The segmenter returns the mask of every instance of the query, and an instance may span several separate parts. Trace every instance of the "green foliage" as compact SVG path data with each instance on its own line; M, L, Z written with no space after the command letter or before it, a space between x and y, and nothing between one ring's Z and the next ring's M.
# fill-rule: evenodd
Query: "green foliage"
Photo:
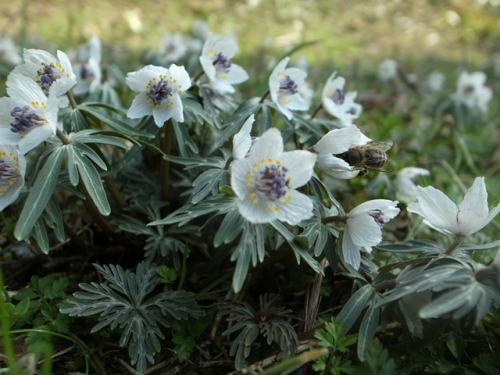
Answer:
M165 266L161 266L156 268L156 272L160 278L160 282L164 283L165 284L170 284L174 282L177 278L177 274L175 270Z
M165 338L159 326L171 327L167 317L179 320L186 319L190 316L196 318L203 316L203 312L192 307L194 302L192 293L181 291L164 292L147 299L146 298L155 288L160 283L154 266L144 262L139 264L135 273L125 271L119 266L103 266L95 265L96 268L111 285L93 283L89 284L80 284L80 288L87 292L74 292L74 298L68 299L68 305L62 307L60 312L74 316L86 316L100 314L98 324L92 328L92 332L96 332L109 325L112 330L118 327L123 330L120 340L120 346L129 345L129 354L132 359L132 364L137 364L138 373L144 373L147 368L147 362L154 363L154 355L162 349L159 339Z
M229 315L227 320L231 322L237 322L232 327L224 331L221 335L227 335L242 330L232 342L229 354L235 357L235 366L237 370L243 369L245 363L245 359L250 355L252 343L256 340L260 332L265 338L269 346L273 341L277 343L283 351L283 358L289 358L295 354L298 343L298 338L296 333L292 326L284 319L288 317L291 310L276 306L281 297L279 295L267 294L259 297L259 310L255 311L248 303L242 301L234 300L228 301L220 310L219 315Z

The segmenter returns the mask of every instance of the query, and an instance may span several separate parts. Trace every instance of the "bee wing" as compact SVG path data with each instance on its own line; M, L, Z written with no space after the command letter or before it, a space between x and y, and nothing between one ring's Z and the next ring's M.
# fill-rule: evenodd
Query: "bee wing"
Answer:
M387 164L381 168L378 169L378 168L375 170L386 173L391 173L395 171L395 166L393 162L389 159L387 162Z
M393 145L393 141L389 139L383 139L385 140L374 141L367 144L367 146L373 147L381 151L385 152L390 149Z

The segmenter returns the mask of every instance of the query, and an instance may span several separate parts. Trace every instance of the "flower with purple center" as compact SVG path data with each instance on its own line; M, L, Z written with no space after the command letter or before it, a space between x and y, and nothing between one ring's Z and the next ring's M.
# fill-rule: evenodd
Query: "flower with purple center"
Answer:
M190 88L191 84L190 78L183 66L177 66L173 63L168 70L166 68L149 65L136 72L128 73L126 80L127 85L134 91L139 92L127 113L128 118L141 118L145 116L153 115L155 122L158 127L162 127L166 121L171 118L179 122L184 122L182 102L180 96L182 92Z
M16 200L19 195L20 191L24 185L24 178L26 167L26 161L23 155L19 151L17 147L12 145L0 145L0 213L6 207Z
M312 201L305 195L296 191L297 188L302 186L310 180L316 159L316 155L307 151L300 150L289 152L283 152L283 139L278 129L272 128L265 132L250 150L248 156L234 161L231 166L231 185L239 200L239 211L242 216L253 223L266 223L276 220L284 221L294 226L303 220L311 218L313 206Z
M342 249L345 261L358 270L361 262L360 250L371 252L371 247L380 243L382 239L382 234L381 230L385 224L397 215L401 210L396 207L399 202L387 200L379 199L366 202L356 207L348 214L343 237Z
M238 65L234 64L231 60L234 56L238 48L237 42L232 38L224 36L219 36L211 34L206 41L203 47L202 54L200 57L200 62L205 73L209 80L212 87L221 92L228 92L232 93L236 90L231 86L245 81L249 78L247 73L243 68Z
M344 160L335 156L347 152L352 145L360 146L365 145L372 140L368 138L354 125L344 128L332 130L322 137L313 148L318 155L317 159L318 167L333 177L341 179L350 179L358 176L359 170L351 166Z
M485 86L486 78L486 74L482 72L475 72L470 74L466 72L462 72L457 83L457 91L453 96L454 100L459 103L461 103L472 109L478 110L485 114L488 110L488 104L493 95L491 88Z
M25 49L23 55L25 63L16 67L12 72L21 74L31 79L37 83L47 97L52 95L57 96L61 96L71 89L76 83L76 78L69 60L66 54L61 51L57 51L57 58L45 51L33 49Z
M74 70L77 74L77 83L73 90L74 95L80 95L92 92L101 84L101 70L100 66L101 56L101 45L99 37L93 36L89 42L80 47L79 59L80 63L74 66Z
M160 54L164 54L168 62L176 62L180 60L184 57L188 50L187 44L185 38L182 34L178 32L173 34L167 33L164 34L159 47Z
M269 79L269 88L272 100L277 106L278 110L284 114L289 120L293 118L293 114L290 110L305 110L309 109L309 106L305 99L299 94L299 89L303 84L307 73L297 68L286 68L290 58L286 57L275 67Z
M56 132L57 126L58 102L57 96L52 95L49 99L45 96L42 90L34 81L29 78L17 73L12 73L8 76L7 83L7 93L11 96L0 98L0 139L3 144L18 145L20 153L24 154L45 140Z
M362 106L354 101L357 95L357 91L344 93L343 88L346 80L341 76L336 77L336 72L334 72L327 81L323 90L322 97L322 103L325 110L330 114L338 119L342 127L347 127L351 125L353 120L359 117L362 111Z

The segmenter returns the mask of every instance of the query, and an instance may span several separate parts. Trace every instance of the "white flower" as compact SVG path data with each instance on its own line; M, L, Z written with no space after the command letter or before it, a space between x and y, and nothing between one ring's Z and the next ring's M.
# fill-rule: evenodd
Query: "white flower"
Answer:
M454 94L454 98L458 103L462 103L468 107L473 109L477 109L484 113L488 112L488 103L492 97L492 90L484 85L486 81L486 75L482 72L475 72L470 74L466 72L462 72L457 83L457 92Z
M342 77L335 77L337 72L334 72L327 81L323 90L322 97L322 103L325 110L333 116L339 119L342 126L346 127L352 125L352 120L358 118L362 110L362 106L354 102L358 92L352 92L344 93L343 88L346 80Z
M166 68L149 65L136 72L127 73L126 81L127 85L134 91L139 92L127 113L128 118L141 118L152 114L155 120L156 126L162 127L164 122L172 118L180 123L184 121L182 102L180 96L182 92L190 88L191 84L190 78L183 66L177 66L173 63L168 70Z
M94 36L89 42L80 48L79 59L82 63L74 66L74 70L77 75L77 83L73 90L74 95L79 95L94 91L101 83L101 71L100 67L101 53L101 44L98 37Z
M0 145L0 213L6 207L16 200L25 182L24 179L26 168L26 162L25 158L18 150L18 148L12 145Z
M183 58L187 51L188 51L188 47L185 42L182 34L178 32L174 34L167 33L164 34L160 44L160 53L165 54L169 61L176 62Z
M317 159L319 168L320 168L332 176L341 179L348 179L356 177L360 170L356 170L341 158L335 156L343 153L349 150L350 147L354 145L361 146L366 144L372 140L363 135L359 129L354 125L348 126L350 127L333 130L328 133L322 138L318 142L314 147L314 151L319 155Z
M415 179L417 176L428 175L431 173L428 170L420 168L412 167L408 167L402 169L398 174L396 181L396 187L398 192L402 195L406 197L414 199L417 193L417 189Z
M18 145L20 153L25 154L52 135L56 133L57 125L58 101L56 96L51 96L47 98L40 87L31 79L20 74L12 73L8 76L7 83L7 92L10 97L4 97L0 98L0 140L2 144Z
M295 190L308 182L312 176L316 155L307 151L300 150L288 152L283 152L283 138L277 129L273 128L266 131L252 147L247 157L233 161L231 168L231 185L239 200L239 211L242 216L253 223L267 223L277 219L295 225L302 221L312 217L313 203L306 195L300 193Z
M416 73L410 73L406 75L406 80L411 84L416 85L418 82L418 77Z
M293 113L289 110L306 110L310 108L306 101L302 98L298 92L299 88L304 82L307 73L296 68L291 68L285 69L290 59L289 57L286 57L275 67L269 79L269 88L272 100L276 104L278 108L289 120L293 118Z
M486 187L485 188L484 177L477 177L472 186L466 194L461 204L457 205L453 202L441 191L429 186L425 188L417 187L417 195L418 202L408 205L408 211L418 214L424 217L424 223L443 234L465 236L470 235L480 230L490 222L500 211L500 204L490 212L488 207Z
M313 98L314 98L314 91L309 85L307 82L303 82L305 83L298 89L298 92L300 95L305 101L309 107L311 106Z
M76 83L76 78L73 72L71 64L66 54L61 51L57 51L57 58L45 51L33 49L25 49L23 55L25 63L16 67L12 73L19 73L35 81L42 89L44 94L48 97L51 95L60 96L64 94L72 88Z
M246 121L239 132L233 137L233 153L232 153L234 160L237 160L245 158L253 144L256 142L257 138L250 135L251 129L253 124L255 120L253 113Z
M224 36L218 36L211 34L203 46L202 54L200 57L200 63L213 88L219 91L232 93L236 90L231 86L245 81L249 78L247 72L240 66L232 63L231 60L234 56L238 48L237 42L232 38Z
M378 78L382 81L387 81L393 79L397 77L397 63L395 60L391 59L385 59L379 66L378 74Z
M427 86L431 92L440 92L443 88L445 77L443 73L437 72L433 71L435 72L430 73L427 80Z
M344 259L356 269L359 269L361 259L360 250L371 252L371 247L380 243L382 239L382 234L381 230L385 224L399 213L400 209L396 207L399 202L379 199L366 202L356 207L347 215L347 219L344 231L344 236L342 246Z
M15 45L13 41L10 37L6 36L7 37L0 38L0 55L1 59L10 65L17 65L22 63L22 58L19 53L19 47Z

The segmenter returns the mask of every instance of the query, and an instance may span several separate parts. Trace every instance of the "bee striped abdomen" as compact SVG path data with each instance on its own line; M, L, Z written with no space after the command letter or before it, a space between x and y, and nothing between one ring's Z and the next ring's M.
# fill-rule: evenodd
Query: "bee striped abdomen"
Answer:
M366 150L366 157L365 166L372 169L379 169L383 167L388 163L388 159L386 153L382 151L376 149Z

